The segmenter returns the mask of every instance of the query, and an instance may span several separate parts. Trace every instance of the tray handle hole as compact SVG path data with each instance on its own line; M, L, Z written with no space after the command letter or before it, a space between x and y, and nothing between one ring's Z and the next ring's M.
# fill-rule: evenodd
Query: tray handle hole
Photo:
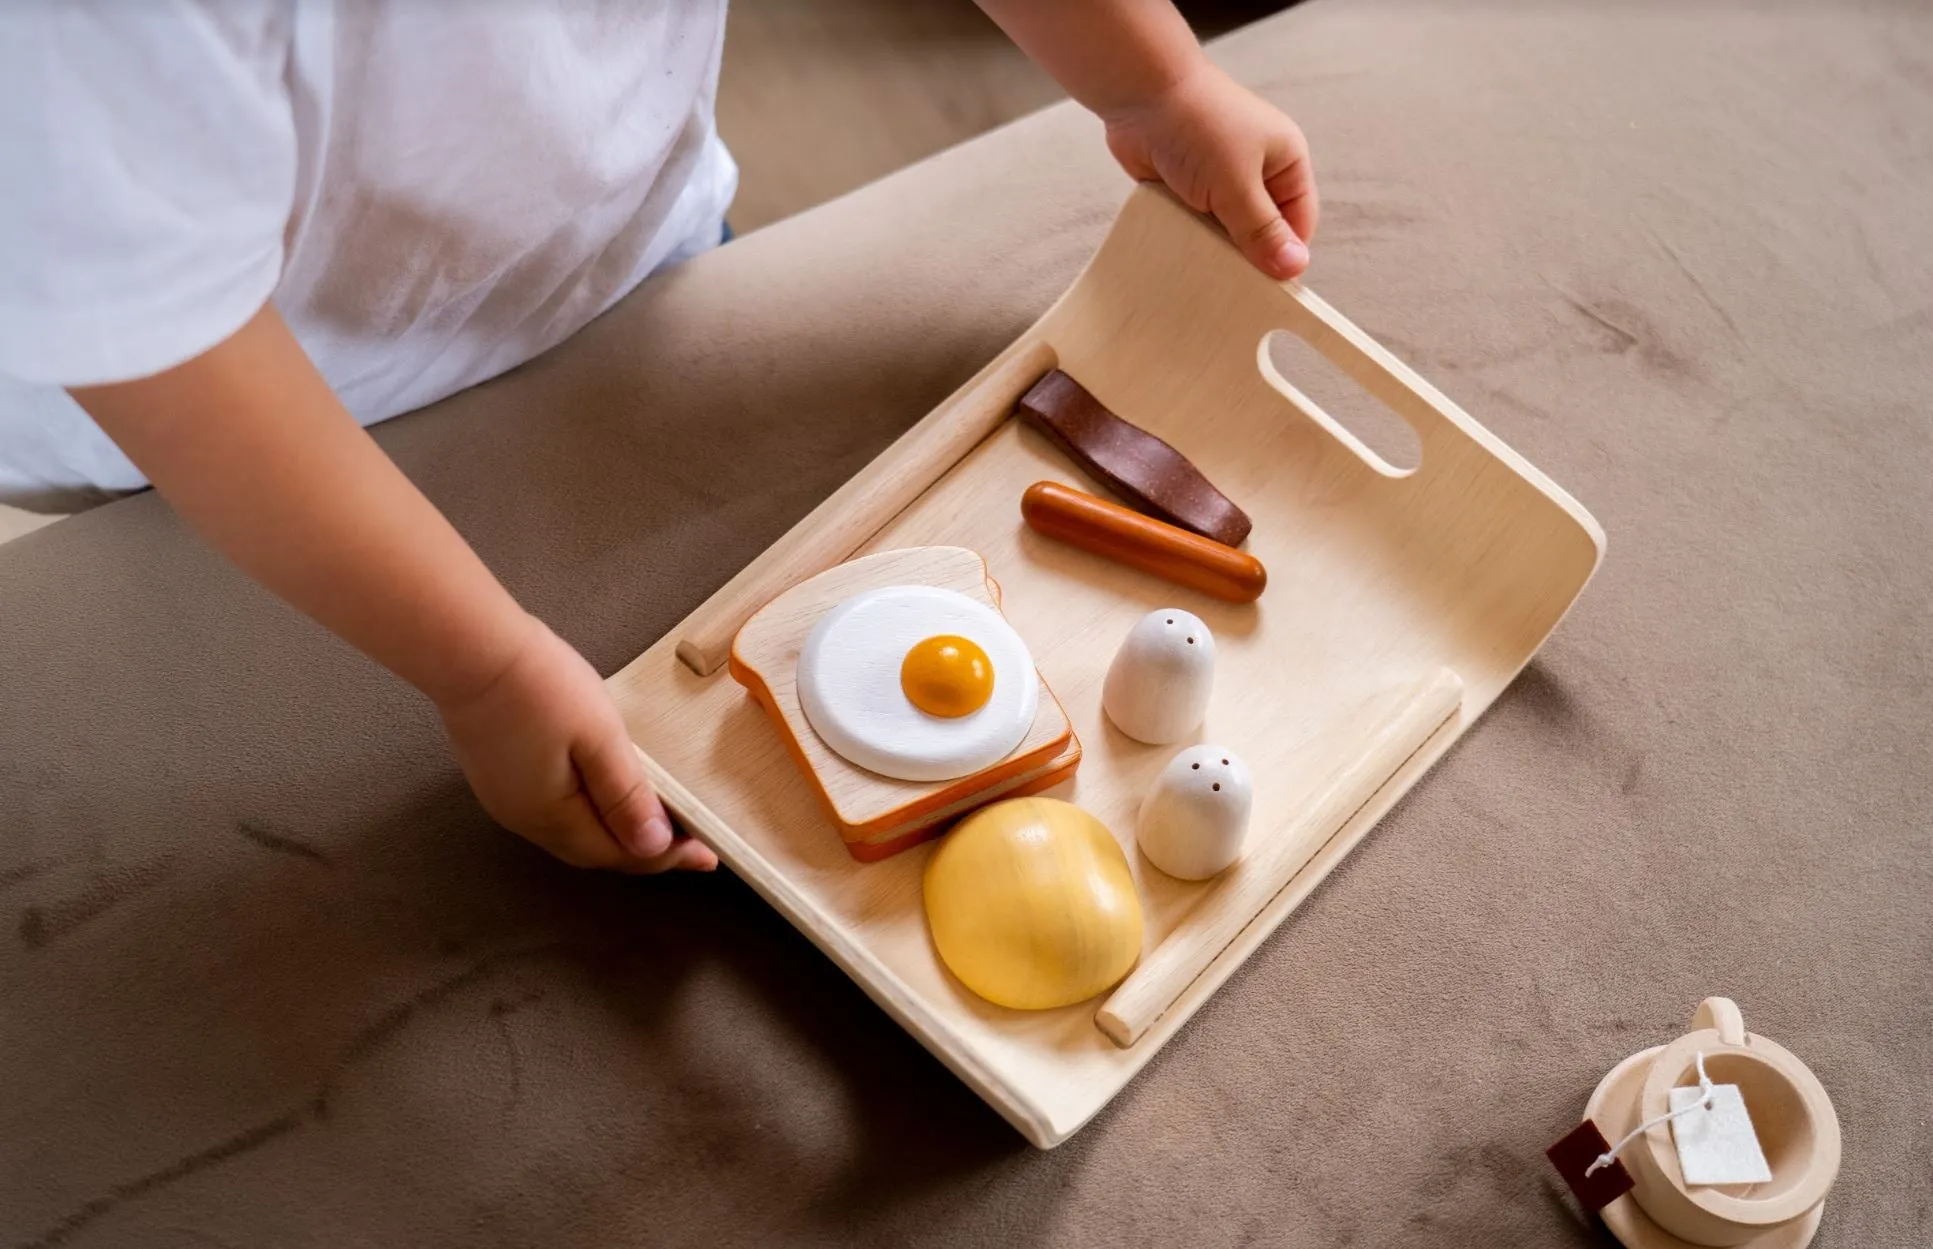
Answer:
M1314 420L1379 473L1394 478L1410 476L1421 463L1422 447L1418 433L1403 417L1367 391L1291 330L1276 330L1265 335L1260 346L1258 363L1264 378L1302 412Z

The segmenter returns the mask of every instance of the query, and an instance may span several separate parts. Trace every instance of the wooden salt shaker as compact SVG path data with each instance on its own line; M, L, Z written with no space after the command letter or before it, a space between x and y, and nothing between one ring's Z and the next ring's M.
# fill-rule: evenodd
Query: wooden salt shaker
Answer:
M1738 1085L1773 1177L1768 1183L1690 1187L1684 1183L1670 1124L1661 1122L1630 1143L1620 1155L1636 1186L1601 1210L1602 1221L1627 1249L1681 1249L1688 1246L1746 1246L1750 1249L1800 1249L1811 1242L1840 1163L1841 1133L1830 1099L1812 1072L1788 1051L1765 1038L1745 1031L1739 1009L1730 999L1713 996L1698 1006L1688 1034L1625 1059L1604 1078L1587 1102L1586 1113L1612 1141L1667 1112L1670 1088L1697 1085L1697 1055L1702 1052L1713 1083Z

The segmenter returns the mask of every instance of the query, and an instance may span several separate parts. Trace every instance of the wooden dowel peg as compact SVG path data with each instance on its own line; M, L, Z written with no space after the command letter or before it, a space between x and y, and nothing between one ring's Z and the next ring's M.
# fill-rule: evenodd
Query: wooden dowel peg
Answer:
M983 380L928 415L825 500L811 514L749 564L682 623L676 657L699 676L709 676L727 662L735 633L756 611L789 588L849 558L956 465L1010 416L1016 398L1057 362L1054 350L1042 342L1024 342L987 366Z

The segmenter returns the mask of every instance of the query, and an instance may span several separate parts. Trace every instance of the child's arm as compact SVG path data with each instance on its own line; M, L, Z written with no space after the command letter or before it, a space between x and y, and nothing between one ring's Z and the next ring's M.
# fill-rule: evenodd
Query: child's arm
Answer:
M73 395L184 517L230 558L267 587L420 689L437 704L463 769L486 809L502 823L572 864L640 871L716 865L710 851L694 841L676 841L596 671L543 625L522 611L451 526L344 411L271 304L223 343L178 367L142 380L73 390Z
M1277 278L1295 277L1309 265L1307 244L1317 225L1318 201L1306 140L1293 120L1231 79L1207 58L1170 0L979 0L981 6L1025 52L1106 123L1109 148L1131 177L1161 180L1196 211L1212 213L1257 267Z

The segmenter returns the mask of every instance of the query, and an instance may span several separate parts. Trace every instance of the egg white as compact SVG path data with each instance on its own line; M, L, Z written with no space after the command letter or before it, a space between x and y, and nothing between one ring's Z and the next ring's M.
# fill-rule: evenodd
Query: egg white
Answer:
M809 724L831 749L855 765L886 777L911 781L936 781L968 776L1005 758L1025 739L1037 713L1040 681L1026 644L996 610L956 592L929 586L894 586L868 591L841 602L818 621L806 639L797 664L796 681L802 710ZM942 718L922 711L904 695L900 671L908 650L924 639L948 633L974 641L987 655L994 673L991 697L981 709L962 718Z

